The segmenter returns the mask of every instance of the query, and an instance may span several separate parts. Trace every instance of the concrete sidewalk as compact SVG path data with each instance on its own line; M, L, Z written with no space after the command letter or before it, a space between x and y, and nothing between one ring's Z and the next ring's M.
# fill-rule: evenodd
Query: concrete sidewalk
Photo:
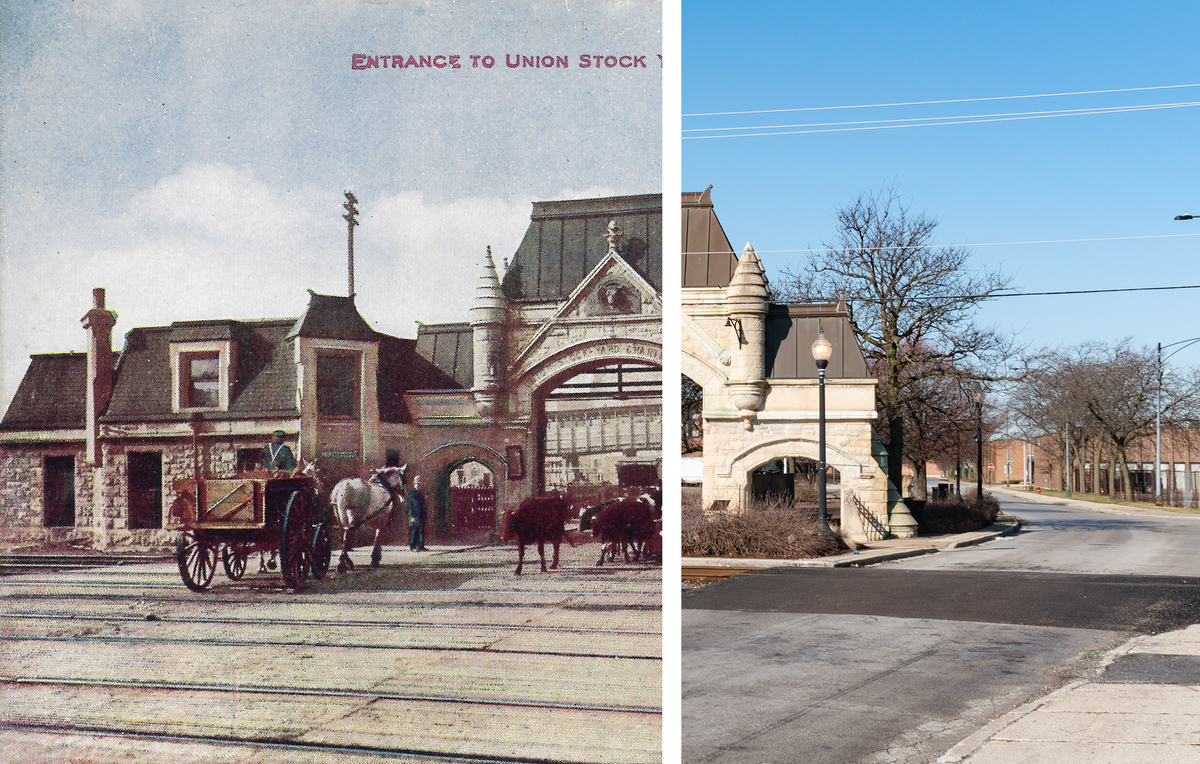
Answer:
M1027 763L1146 764L1162 762L1200 762L1200 624L1183 630L1136 638L1105 656L1098 678L1074 682L999 718L937 759L938 764L1008 764Z

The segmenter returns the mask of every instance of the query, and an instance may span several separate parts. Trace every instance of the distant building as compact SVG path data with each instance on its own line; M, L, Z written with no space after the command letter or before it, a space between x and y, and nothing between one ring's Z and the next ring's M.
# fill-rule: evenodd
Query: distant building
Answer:
M310 293L308 307L297 319L191 321L130 329L118 354L110 341L117 316L106 307L104 289L93 290L93 306L81 320L88 335L88 352L35 355L0 425L0 532L15 538L43 539L55 535L93 536L101 544L119 541L163 543L163 512L175 499L174 481L192 476L229 477L258 467L272 432L282 429L300 460L317 462L327 482L379 465L409 463L422 478L431 508L431 533L445 535L491 528L501 510L547 488L546 464L591 467L574 477L617 482L619 463L661 464L661 195L535 203L530 228L501 284L489 251L475 274L476 292L468 322L420 326L416 339L397 338L373 330L356 309L353 298Z

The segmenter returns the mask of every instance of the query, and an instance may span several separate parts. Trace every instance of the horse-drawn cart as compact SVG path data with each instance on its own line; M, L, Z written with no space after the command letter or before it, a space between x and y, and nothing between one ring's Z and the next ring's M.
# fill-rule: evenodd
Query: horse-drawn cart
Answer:
M193 591L203 591L211 584L219 556L228 577L236 581L244 575L250 554L278 551L280 570L287 586L296 591L303 589L310 574L317 579L323 578L328 570L331 553L330 517L318 507L316 483L310 476L270 477L265 475L228 479L187 478L175 481L174 485L177 495L164 528L178 531L177 560L182 581Z

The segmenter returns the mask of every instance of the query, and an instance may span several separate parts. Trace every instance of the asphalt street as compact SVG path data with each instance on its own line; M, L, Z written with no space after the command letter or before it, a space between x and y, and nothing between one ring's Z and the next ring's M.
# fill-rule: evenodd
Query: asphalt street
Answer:
M1027 522L1022 533L982 545L863 568L780 568L740 575L683 595L683 760L710 762L928 762L992 720L1079 677L1092 676L1102 655L1135 635L1167 631L1200 621L1200 577L1191 577L1200 543L1200 520L1179 514L1102 512L1003 498L1004 508ZM1140 677L1186 670L1188 660L1175 667L1132 656L1109 669Z

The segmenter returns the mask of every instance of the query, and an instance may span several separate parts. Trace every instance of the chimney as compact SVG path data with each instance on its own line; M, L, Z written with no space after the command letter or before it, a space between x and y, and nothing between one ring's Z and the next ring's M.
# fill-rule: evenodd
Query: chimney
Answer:
M105 308L105 288L94 288L93 293L93 306L81 320L82 326L88 333L86 404L87 449L85 458L88 463L98 466L101 462L98 418L104 412L112 392L114 379L111 332L116 320L116 314Z

